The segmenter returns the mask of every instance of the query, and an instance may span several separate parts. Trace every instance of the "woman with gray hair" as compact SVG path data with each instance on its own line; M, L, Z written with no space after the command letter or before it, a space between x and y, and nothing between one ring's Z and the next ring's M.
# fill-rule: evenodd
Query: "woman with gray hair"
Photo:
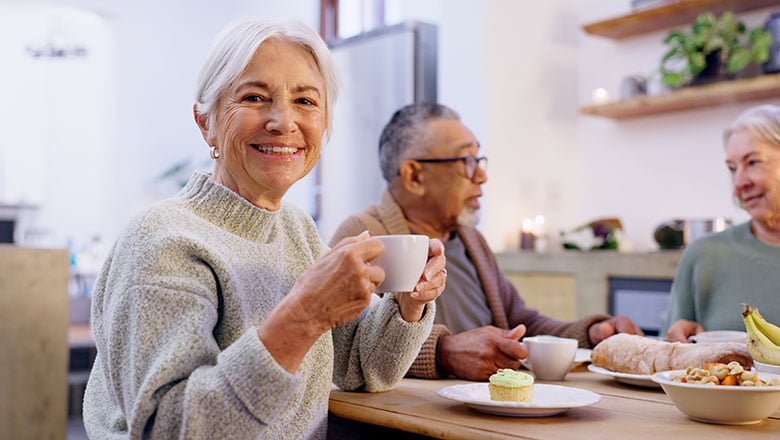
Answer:
M248 438L326 438L328 397L333 383L346 390L384 391L392 387L405 373L432 327L435 299L443 292L445 282L443 244L431 239L428 262L414 292L378 297L372 293L384 278L384 271L371 263L385 247L366 233L344 239L329 250L318 234L312 218L298 208L281 200L290 187L310 172L319 158L336 95L336 77L331 56L320 37L307 26L295 23L244 22L220 34L200 74L194 117L215 161L212 173L197 172L176 196L155 205L133 219L108 256L95 287L91 321L98 352L84 398L84 422L90 438Z
M759 308L763 317L770 322L780 322L780 301L778 297L780 282L780 187L780 107L773 105L761 105L741 113L724 134L726 165L731 175L733 198L751 217L749 221L716 234L700 238L687 246L683 254L674 280L667 321L670 325L665 333L665 339L673 341L687 341L689 337L705 330L744 330L741 304L746 303Z

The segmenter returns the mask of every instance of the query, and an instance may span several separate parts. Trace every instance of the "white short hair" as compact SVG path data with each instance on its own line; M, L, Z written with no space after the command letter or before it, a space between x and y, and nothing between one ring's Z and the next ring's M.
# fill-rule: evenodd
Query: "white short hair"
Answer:
M766 142L776 147L780 147L780 107L776 105L767 104L753 107L745 111L737 117L734 121L724 132L724 143L727 143L733 133L741 129L747 130L751 135L755 139Z
M258 20L244 21L228 26L217 35L198 77L196 93L196 107L198 114L206 117L208 127L212 127L216 116L215 107L223 94L243 72L262 43L269 38L279 38L303 46L311 53L324 79L326 99L324 108L327 135L329 138L332 126L332 112L338 92L338 80L333 57L321 37L310 27L298 21L275 22Z

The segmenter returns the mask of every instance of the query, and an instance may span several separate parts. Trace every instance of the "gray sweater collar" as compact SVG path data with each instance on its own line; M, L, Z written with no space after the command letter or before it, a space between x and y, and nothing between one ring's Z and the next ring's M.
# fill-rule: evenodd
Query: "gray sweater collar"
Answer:
M268 233L269 226L275 223L287 208L284 202L278 211L271 211L257 207L230 189L216 182L208 172L196 171L185 186L180 191L176 197L189 206L199 216L220 227L240 236L254 240L258 240L258 234L263 235Z

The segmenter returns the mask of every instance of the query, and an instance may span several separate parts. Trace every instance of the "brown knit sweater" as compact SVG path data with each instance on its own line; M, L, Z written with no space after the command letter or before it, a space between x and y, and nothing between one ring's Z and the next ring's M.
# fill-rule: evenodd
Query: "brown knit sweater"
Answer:
M526 336L546 334L578 339L580 347L591 347L588 335L588 329L593 323L608 319L610 315L592 315L573 322L563 322L542 315L536 310L527 308L516 289L501 271L494 256L485 239L477 229L463 226L456 231L464 243L469 258L475 266L493 317L493 325L505 329L512 328L522 323L527 327ZM389 191L385 190L380 203L346 219L338 228L330 242L332 246L345 237L356 235L367 229L372 235L395 234L408 234L412 233L400 207L395 201ZM426 378L438 378L443 377L437 368L436 359L437 347L439 336L450 334L445 325L435 325L406 376Z

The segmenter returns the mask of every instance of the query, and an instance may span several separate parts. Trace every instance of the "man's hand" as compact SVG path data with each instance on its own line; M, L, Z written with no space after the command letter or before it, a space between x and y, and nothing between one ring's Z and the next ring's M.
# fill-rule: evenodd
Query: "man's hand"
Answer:
M634 334L644 336L643 331L635 323L625 316L616 316L604 321L597 322L591 325L588 331L589 340L594 346L603 340L617 333L623 333Z
M528 356L525 348L518 340L524 336L526 329L522 324L510 330L506 330L491 326L486 326L470 330L457 334L444 336L439 340L438 353L439 368L447 373L462 379L477 381L485 381L500 368L520 369L520 360Z
M672 324L667 332L665 339L668 341L688 342L688 337L704 331L704 328L699 323L683 319L679 319Z

